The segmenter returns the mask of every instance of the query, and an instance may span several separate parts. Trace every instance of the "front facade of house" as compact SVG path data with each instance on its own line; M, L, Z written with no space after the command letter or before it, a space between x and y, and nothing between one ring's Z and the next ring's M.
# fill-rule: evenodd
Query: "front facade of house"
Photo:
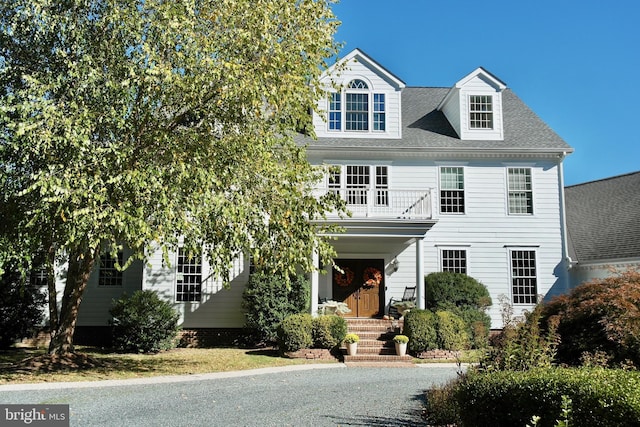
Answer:
M483 68L478 68L448 88L406 87L404 82L356 48L339 62L342 66L329 67L322 81L327 94L313 114L317 140L300 136L298 142L306 146L310 163L331 166L324 181L317 188L318 194L330 191L342 195L353 215L347 219L329 216L328 220L342 225L345 230L333 243L338 254L336 262L343 270L311 275L313 312L321 299L345 302L354 317L380 317L388 310L389 299L402 297L405 287L417 286L417 306L424 307L424 276L435 271L463 272L486 284L494 303L489 312L494 329L502 326L499 300L511 302L517 312L532 308L539 296L564 292L568 287L565 261L567 250L565 234L562 161L573 150L531 111L504 83ZM154 253L146 266L135 264L111 285L100 278L117 273L107 268L107 258L90 282L80 312L78 326L106 326L109 306L116 293L137 288L156 290L182 312L182 328L238 328L245 325L241 305L243 287L249 277L248 259L238 259L229 275L233 279L229 290L209 276L206 260L193 260L176 252L171 269L164 266L160 252Z

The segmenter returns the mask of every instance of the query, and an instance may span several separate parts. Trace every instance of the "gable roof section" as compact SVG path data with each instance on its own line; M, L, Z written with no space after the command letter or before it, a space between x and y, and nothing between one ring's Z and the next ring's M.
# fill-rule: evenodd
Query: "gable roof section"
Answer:
M628 174L566 187L565 193L570 254L580 263L615 260L630 258L640 258L640 171Z
M343 57L339 59L325 71L323 77L330 76L334 73L336 68L341 64L347 64L354 60L364 63L371 70L377 73L398 89L403 89L406 85L403 81L361 50L356 48Z
M328 149L334 151L358 149L385 150L403 150L436 152L441 151L451 153L473 151L488 152L492 151L521 153L526 151L562 153L569 153L574 150L531 110L509 88L503 91L504 140L460 140L444 115L437 108L451 88L415 87L406 87L402 92L402 139L394 139L322 137L316 140L299 136L297 140L302 144L307 144L310 150L319 149Z
M459 89L464 87L469 81L476 77L480 77L489 84L493 86L497 91L503 91L507 87L505 83L494 75L482 67L479 67L461 79L451 88L447 94L440 103L436 109L441 110L453 93L455 93L455 89Z

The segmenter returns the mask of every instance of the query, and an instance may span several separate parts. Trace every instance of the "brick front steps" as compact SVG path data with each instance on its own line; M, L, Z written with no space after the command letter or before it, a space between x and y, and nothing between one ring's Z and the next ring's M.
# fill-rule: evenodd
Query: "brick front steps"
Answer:
M395 335L399 334L402 327L402 322L376 319L359 319L347 318L348 332L357 334L360 338L357 349L357 354L352 356L347 354L345 345L341 348L345 363L351 364L366 365L378 363L390 363L394 365L413 365L413 358L410 356L400 356L396 355L393 339Z

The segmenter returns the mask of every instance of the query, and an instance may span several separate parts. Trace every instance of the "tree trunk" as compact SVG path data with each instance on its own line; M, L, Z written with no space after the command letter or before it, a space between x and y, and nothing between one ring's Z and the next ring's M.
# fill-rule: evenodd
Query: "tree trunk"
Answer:
M48 293L49 323L49 332L52 339L58 326L58 309L57 304L56 281L54 264L55 266L55 250L53 246L49 246L46 256L45 262Z
M93 269L98 251L97 248L90 248L83 251L77 251L70 253L68 269L64 293L57 327L53 334L49 348L49 354L63 355L73 352L73 339L80 303L90 275Z

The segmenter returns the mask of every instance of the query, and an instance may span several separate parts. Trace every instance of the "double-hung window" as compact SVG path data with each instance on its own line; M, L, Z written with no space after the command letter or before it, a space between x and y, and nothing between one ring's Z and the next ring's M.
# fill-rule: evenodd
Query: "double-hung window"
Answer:
M469 99L469 109L470 129L493 129L493 103L491 95L471 95Z
M201 301L202 293L202 256L199 254L191 254L183 248L179 248L176 266L176 300L179 302L192 302Z
M373 129L376 131L385 131L386 126L385 101L385 94L373 94L374 101L373 110Z
M123 282L123 278L122 271L117 268L117 265L122 267L123 261L123 252L119 250L114 258L111 253L104 253L100 255L99 266L99 273L98 286L122 286Z
M370 185L370 166L350 166L346 166L346 179L347 203L353 205L366 205L368 200L367 196Z
M440 209L441 213L465 213L464 180L463 167L441 167L440 172L440 183L441 187L440 194Z
M467 274L467 255L466 250L462 249L443 249L441 252L441 256L442 264L441 268L443 272L447 272L460 273Z
M389 166L346 165L342 167L338 166L332 166L329 171L328 178L328 190L335 193L343 194L348 205L366 205L371 203L377 206L389 206Z
M510 249L512 291L512 300L514 304L535 304L537 301L537 282L536 253L534 250L530 250Z
M508 168L508 200L509 214L533 214L533 194L531 170L530 168Z
M329 109L329 129L338 131L342 129L342 122L341 93L334 92L330 94Z

